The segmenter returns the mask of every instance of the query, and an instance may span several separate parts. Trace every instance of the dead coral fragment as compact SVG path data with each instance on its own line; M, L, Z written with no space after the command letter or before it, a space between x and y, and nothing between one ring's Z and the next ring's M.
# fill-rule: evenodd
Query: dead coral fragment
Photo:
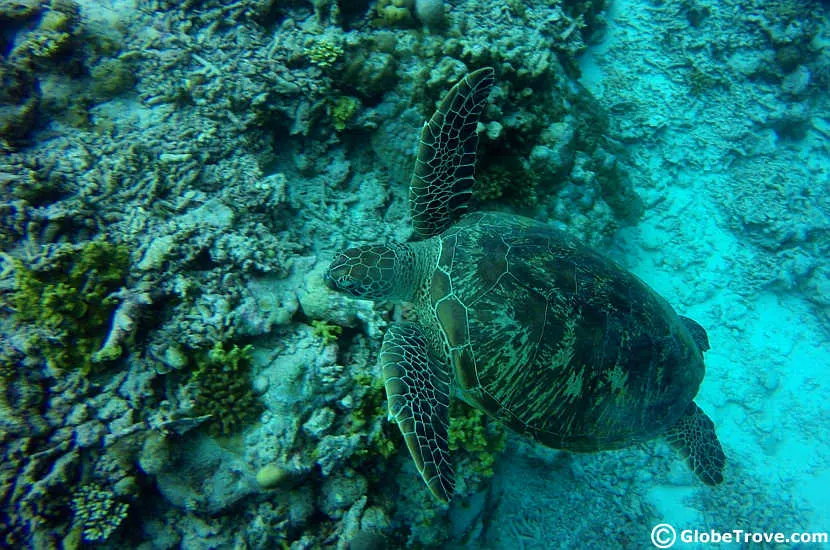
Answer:
M130 291L125 290L112 297L123 299L113 315L110 332L102 347L92 356L92 362L99 362L117 359L122 354L122 344L132 336L140 309L144 306L150 305L153 301L147 292Z

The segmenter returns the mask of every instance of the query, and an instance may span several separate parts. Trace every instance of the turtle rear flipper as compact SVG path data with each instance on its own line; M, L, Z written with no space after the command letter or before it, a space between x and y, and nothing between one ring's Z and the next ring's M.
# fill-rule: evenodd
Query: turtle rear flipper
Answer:
M710 349L708 336L704 328L698 323L692 319L684 316L679 316L694 340L701 352L704 352Z
M680 419L666 432L665 437L669 444L677 450L697 476L707 485L717 485L723 481L722 473L725 463L725 456L715 431L713 422L693 401L687 407Z
M449 375L445 367L430 358L421 328L416 323L401 323L390 327L385 335L379 358L379 363L383 375L388 401L389 418L396 421L418 470L432 493L441 501L449 502L454 490L454 475L449 460L448 433L449 411Z
M410 184L410 207L416 239L425 239L439 234L449 227L466 209L472 190L478 140L477 126L486 105L487 97L494 83L494 69L486 67L466 75L449 91L421 132L418 154Z

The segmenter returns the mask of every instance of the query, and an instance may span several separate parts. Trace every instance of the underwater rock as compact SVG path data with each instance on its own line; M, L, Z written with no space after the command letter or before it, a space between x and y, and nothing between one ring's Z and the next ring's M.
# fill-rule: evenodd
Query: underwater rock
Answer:
M353 546L349 543L360 530L360 521L361 515L366 505L368 498L364 495L354 502L343 516L338 525L341 540L338 543L337 550L352 550Z
M171 442L158 433L150 433L144 440L140 453L137 458L138 465L147 475L152 476L160 473L170 466L173 456L173 451L171 447Z
M397 82L397 63L395 57L389 53L367 50L361 46L347 59L343 76L344 82L353 87L359 95L365 99L376 99L387 91L394 88Z
M41 0L6 0L0 4L0 21L18 21L28 19L38 14L41 10L43 6Z
M444 26L446 15L444 0L415 0L415 11L418 18L426 27L433 29L438 29Z
M379 0L376 9L382 23L391 26L404 26L410 23L412 18L411 10L413 6L413 0Z
M223 448L209 438L200 438L195 441L182 446L177 452L177 461L162 465L162 470L156 474L156 485L166 500L175 506L183 509L210 514L216 514L226 510L247 496L259 490L255 475L241 457Z
M290 473L284 468L276 464L269 464L262 467L256 474L256 480L259 486L264 489L273 489L283 484L286 480L290 478Z
M240 336L258 336L272 332L275 327L284 326L289 324L299 309L299 304L296 291L291 285L284 283L280 277L272 275L257 277L252 277L246 284L247 293L243 296L241 303L234 309L233 315L236 320Z
M309 520L317 510L314 501L314 489L309 485L305 485L296 488L289 492L287 501L288 511L288 515L291 525L297 527L301 526Z
M387 531L390 526L390 520L385 510L379 506L374 505L367 508L364 512L361 519L361 531L369 533L381 533Z
M100 101L111 99L133 88L136 83L136 79L134 71L126 62L120 59L105 59L91 68L90 75L92 79L91 92L96 99Z
M145 249L142 257L136 266L139 270L149 271L159 269L163 262L167 261L176 246L175 235L162 235L151 240Z
M316 447L316 461L320 468L323 475L328 476L337 469L362 446L361 442L363 438L358 434L350 435L333 435L325 436Z
M344 514L345 510L357 502L366 492L368 485L366 478L351 471L351 475L332 477L325 480L322 487L322 495L319 504L320 510L331 518L340 518Z
M172 343L162 349L164 350L156 357L160 360L167 366L174 370L178 370L184 368L189 363L189 359L181 347Z
M36 126L41 96L38 82L30 71L3 61L0 65L0 139L14 145L22 144Z
M252 382L252 388L254 393L258 395L264 394L267 390L270 382L266 376L259 375L254 378Z
M316 410L312 415L310 419L303 424L303 430L309 435L318 439L329 429L334 421L335 417L334 411L327 407Z
M789 74L782 80L782 88L785 93L794 96L799 96L804 94L807 90L810 84L811 78L810 70L805 65L799 65Z
M102 423L95 421L89 421L80 425L75 428L74 437L76 442L80 448L87 448L98 444L107 432L106 428Z
M361 529L350 539L350 550L386 550L389 544L385 536L381 533L377 531Z

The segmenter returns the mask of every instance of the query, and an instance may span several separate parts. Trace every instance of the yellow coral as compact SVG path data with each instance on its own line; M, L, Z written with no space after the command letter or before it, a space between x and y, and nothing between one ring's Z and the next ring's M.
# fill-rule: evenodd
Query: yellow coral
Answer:
M307 48L307 56L311 63L323 69L329 68L337 62L343 54L343 49L341 45L329 39L321 39L312 42Z
M341 96L336 98L330 108L330 114L333 127L339 132L344 130L349 122L354 116L360 108L361 104L360 100L351 96Z
M332 324L319 320L312 320L312 329L314 334L323 339L324 345L328 345L337 341L337 337L342 333L342 327L338 325Z

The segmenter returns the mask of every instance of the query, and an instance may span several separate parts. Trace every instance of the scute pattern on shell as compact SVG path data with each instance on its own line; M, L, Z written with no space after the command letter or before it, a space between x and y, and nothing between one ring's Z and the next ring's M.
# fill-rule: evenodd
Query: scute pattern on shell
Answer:
M617 448L658 435L677 420L695 396L704 374L703 356L674 310L640 279L563 232L530 219L498 213L471 213L442 235L442 250L427 299L429 308L442 333L459 388L466 397L519 432L537 439L546 445L580 452Z

